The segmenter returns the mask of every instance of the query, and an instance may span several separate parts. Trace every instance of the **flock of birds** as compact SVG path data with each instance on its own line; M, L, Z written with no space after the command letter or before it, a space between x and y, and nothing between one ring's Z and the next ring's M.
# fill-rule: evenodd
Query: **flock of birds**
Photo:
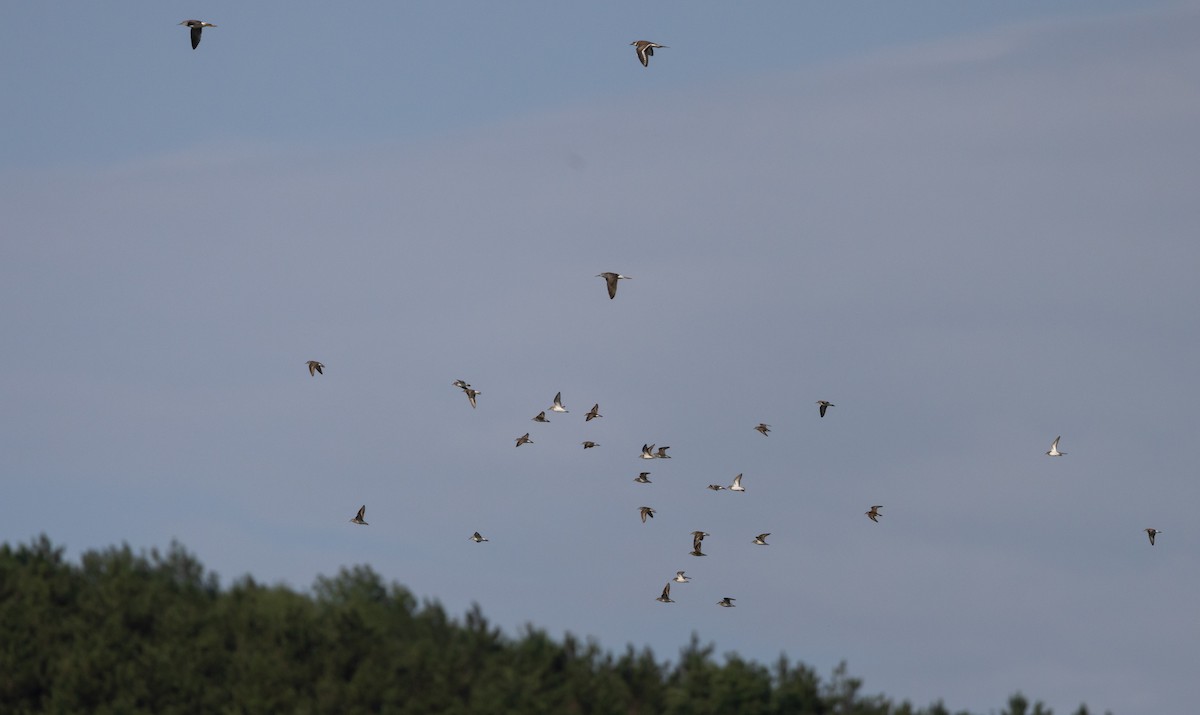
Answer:
M567 414L561 391L555 394L551 405L530 418L535 422L548 423L547 412ZM644 460L672 458L667 452L669 447L644 442L639 457ZM665 603L675 603L670 595L672 583L687 583L692 580L682 570L666 583L656 600ZM477 397L483 393L464 380L456 379L451 384L462 391L473 409L478 405ZM596 275L604 279L610 300L615 298L619 280L631 278L614 272L606 272ZM707 489L717 491L745 492L742 473L737 473L730 485L708 484ZM692 532L692 556L703 557L702 542L710 533L698 530ZM640 506L638 511L642 524L655 517L656 510L649 506ZM1066 456L1059 448L1061 436L1056 436L1045 455L1052 457ZM874 504L863 514L874 523L879 523L881 504ZM324 364L314 359L306 362L311 377L323 373ZM837 406L828 400L816 400L819 418L825 418L829 408ZM349 523L367 526L364 503ZM601 417L599 403L595 403L585 415L585 423ZM515 447L534 443L529 431L515 438ZM755 536L750 543L760 546L770 546L766 540L771 532L764 532ZM771 426L764 422L752 428L767 438L771 432ZM650 484L650 472L642 471L634 479L635 483ZM1159 528L1145 528L1152 547L1157 535L1163 533ZM735 607L734 597L723 597L716 605L723 607ZM490 541L476 530L468 539L480 543ZM584 449L599 447L598 443L588 440L581 443ZM653 43L648 43L644 49L652 56ZM639 56L645 64L643 48L639 46Z
M647 67L655 49L665 49L666 45L644 40L637 40L630 43L643 67ZM213 23L192 19L178 23L189 28L192 49L198 48L204 28L217 27ZM548 424L547 412L560 413L570 412L564 407L561 392L555 395L551 405L534 416L531 421ZM604 279L610 300L616 297L619 281L632 278L615 272L602 272L596 276ZM671 459L667 452L670 447L646 443L642 448L640 459ZM687 583L692 580L682 571L677 571L675 577L667 582L657 600L664 603L674 603L670 596L671 583ZM477 408L477 397L483 393L459 378L451 383L462 390L472 408ZM714 491L746 492L742 484L743 473L738 473L729 486L710 483L707 488ZM690 555L700 557L705 556L701 549L704 538L711 534L703 531L692 531L692 549ZM325 365L314 359L306 362L310 376L323 375ZM874 523L878 523L883 505L871 505L864 515ZM1059 458L1067 454L1059 450L1060 436L1055 438L1045 455ZM641 505L638 510L642 523L655 517L655 508ZM828 408L837 406L826 400L817 400L818 412L821 419L826 416ZM349 523L366 526L364 504ZM602 417L597 402L585 415L585 422ZM515 447L534 443L528 431L515 439ZM757 534L750 543L760 546L768 546L766 539L771 532ZM1144 528L1153 547L1157 535L1163 533L1159 528ZM772 430L767 423L759 423L754 429L766 437ZM650 484L649 472L640 472L634 481L641 484ZM468 539L480 544L489 541L476 530ZM734 597L725 597L716 603L722 607L734 607ZM598 443L588 440L581 443L584 449L599 447Z
M688 583L692 579L681 569L665 585L656 600L665 603L676 603L670 596L672 583ZM554 397L551 405L530 419L535 422L548 423L545 412L570 413L563 403L561 390ZM666 452L670 447L644 443L639 457L644 460L672 458ZM483 393L462 379L451 382L465 394L472 408L477 408L477 396ZM717 491L745 492L742 473L738 473L729 486L709 484L706 489ZM692 532L692 556L703 557L702 542L710 533L698 530ZM607 272L597 275L606 279L610 299L615 297L617 280L629 277ZM1064 457L1067 453L1059 450L1061 436L1056 436L1045 455L1052 457ZM656 510L649 506L639 506L638 511L642 524L655 517ZM878 523L883 505L872 505L864 514L871 522ZM311 359L307 364L311 377L323 373L324 364ZM828 408L837 406L827 400L817 400L819 418L825 418ZM585 423L604 416L599 413L599 403L595 403L585 415ZM760 546L770 546L766 540L772 533L764 532L755 536L750 543ZM364 519L366 507L364 503L350 523L361 525L369 525ZM527 432L514 440L516 447L535 443ZM1157 535L1164 532L1158 528L1145 528L1150 544L1154 546ZM650 484L650 472L642 471L632 481L643 484ZM754 429L765 437L770 435L771 429L768 423L759 423ZM715 604L727 608L735 606L733 597L724 597ZM489 542L476 530L468 539L476 543ZM584 449L601 446L589 440L582 443Z

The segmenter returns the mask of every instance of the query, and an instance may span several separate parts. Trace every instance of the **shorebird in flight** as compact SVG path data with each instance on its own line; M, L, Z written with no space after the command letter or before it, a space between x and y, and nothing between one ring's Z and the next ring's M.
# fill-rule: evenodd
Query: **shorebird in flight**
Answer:
M771 534L769 533L763 533L758 535L754 538L753 543L757 545L770 545L764 540Z
M656 600L661 602L668 603L672 603L674 602L669 596L671 583L667 582L660 596Z
M186 20L179 23L190 28L190 35L191 45L194 51L200 42L203 28L208 27L216 27L216 25L204 21L194 20Z
M532 420L536 422L545 423L549 423L549 421L545 416L545 411L543 411L538 413Z
M768 436L770 431L770 426L765 423L759 423L754 429L758 431L765 436Z
M477 543L486 542L490 540L484 537L476 530L469 539Z
M469 402L474 409L477 406L476 401L476 396L482 394L481 391L475 390L472 388L470 384L460 379L457 379L452 384L462 390L467 397Z
M584 449L594 448L601 445L592 441L583 441L582 444Z
M819 405L819 413L822 418L825 416L828 407L837 406L825 400L819 400L815 403Z
M690 581L691 577L685 576L685 571L677 571L676 575L673 580L679 583L686 583Z
M730 597L726 597L721 600L716 604L723 607L735 607L732 601L737 600Z
M603 417L598 411L598 403L596 403L590 411L586 414L585 418L585 422L590 421L593 419Z
M1147 528L1143 530L1148 534L1149 540L1152 546L1155 544L1155 539L1157 534L1162 533L1162 531L1154 528Z
M638 58L644 67L648 67L649 57L654 56L654 49L668 47L652 42L643 40L640 40L629 43L635 47ZM610 292L614 289L610 288Z
M727 488L722 485L715 484L711 484L707 486L708 489L716 491L724 490Z
M349 521L354 524L363 525L369 525L364 519L365 513L365 504L360 507L360 508L354 518Z
M878 511L883 505L872 505L870 510L865 513L872 521L878 523L877 518L882 515Z
M729 490L739 492L743 492L746 490L741 486L741 482L743 475L740 473L736 475L732 484L729 488Z
M1060 452L1058 449L1059 442L1062 436L1058 436L1053 442L1049 451L1046 452L1046 455L1054 457L1062 456L1066 454L1065 452Z
M692 555L697 556L704 556L705 554L701 553L701 545L703 540L708 534L707 532L697 531L692 531L693 539L693 548Z
M310 372L310 376L315 376L315 374L323 374L324 365L317 361L313 360L309 360L306 364Z
M670 448L668 445L663 447L659 447L653 457L657 459L670 459L671 457L666 454L666 450Z
M651 472L642 472L633 480L636 482L645 484L652 483L648 477Z
M645 523L648 517L653 518L655 514L655 509L645 506L641 506L639 510L642 522Z
M608 293L610 299L614 299L617 291L618 281L621 279L630 279L631 277L612 272L605 272L601 274L597 274L597 277L601 277L606 280Z
M527 443L533 443L529 436L528 432L523 435L523 436L516 438L516 447L520 446Z
M654 450L654 445L650 445L644 444L642 450L641 459L655 459Z
M561 392L556 394L553 403L553 405L548 409L555 412L565 413L569 411L563 407L561 399Z

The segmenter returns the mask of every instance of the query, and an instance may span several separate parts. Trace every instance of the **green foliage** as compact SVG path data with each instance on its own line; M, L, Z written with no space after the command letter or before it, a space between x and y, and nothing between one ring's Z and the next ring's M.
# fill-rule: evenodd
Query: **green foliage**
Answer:
M489 624L477 605L459 619L450 618L436 601L419 604L411 593L362 565L316 581L312 595L241 579L223 591L195 558L174 542L166 553L134 554L128 546L86 553L75 566L44 536L27 545L0 548L0 713L342 713L482 715L576 714L761 715L951 715L939 702L923 710L860 693L861 681L848 675L843 663L823 682L814 671L783 656L770 668L728 654L721 665L694 633L674 666L657 661L648 649L627 648L618 658L568 634L560 643L530 626L511 639ZM1009 699L1007 715L1052 715L1018 694Z

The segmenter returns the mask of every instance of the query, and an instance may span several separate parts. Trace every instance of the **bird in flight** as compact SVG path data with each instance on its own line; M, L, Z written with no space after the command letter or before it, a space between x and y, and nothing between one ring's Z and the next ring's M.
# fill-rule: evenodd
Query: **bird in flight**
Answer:
M477 543L486 542L490 540L484 537L476 530L469 539Z
M1062 456L1066 454L1065 452L1060 452L1058 449L1059 442L1062 436L1058 436L1053 442L1049 451L1046 452L1046 455L1054 457Z
M596 403L591 410L587 413L585 418L585 422L590 421L593 419L603 417L598 411L598 403Z
M650 472L642 472L633 480L638 483L645 483L643 484L653 483L648 478Z
M533 421L543 423L549 423L549 421L545 415L545 411L543 411L538 413L532 420Z
M217 27L214 24L197 20L185 20L178 24L190 27L190 35L191 45L194 51L200 42L203 28L208 27Z
M529 436L528 432L523 435L523 436L516 438L516 447L520 446L527 443L533 443Z
M753 543L757 545L770 545L764 540L771 534L769 533L763 533L758 535L754 538Z
M661 602L668 603L673 603L674 601L669 597L671 583L667 582L660 596L656 600Z
M564 408L562 403L561 396L561 392L556 394L554 399L553 404L549 409L555 412L565 413L569 411Z
M606 279L608 293L610 300L614 299L617 291L618 281L621 279L630 279L631 277L612 272L605 272L596 276Z
M819 405L819 413L822 418L825 416L828 407L837 406L825 400L820 400L815 403Z
M582 444L584 449L588 449L600 446L599 444L592 441L583 441Z
M662 446L664 447L659 447L653 457L659 459L670 459L671 457L666 454L666 450L670 448L669 446Z
M363 525L369 525L364 519L365 513L365 504L360 507L360 508L354 518L349 521L354 524Z
M639 510L642 522L645 523L648 517L653 518L655 514L655 510L651 508L646 506L641 506Z
M654 49L668 47L652 42L643 40L639 40L630 43L635 48L638 58L644 67L648 67L649 57L654 56Z
M451 383L455 386L460 388L467 397L469 402L474 409L477 405L476 396L483 393L472 388L470 384L460 379L458 379Z
M1155 539L1157 534L1162 533L1162 531L1154 528L1147 528L1143 530L1148 534L1149 540L1152 546L1155 544Z
M754 429L758 431L765 436L768 436L770 429L769 425L765 423L759 423Z
M675 576L673 580L679 583L688 583L691 579L691 577L684 576L685 572L683 571L678 571Z
M693 550L690 555L698 556L702 556L706 555L701 552L701 545L703 540L708 534L707 532L699 531L692 531L693 539Z
M655 459L654 450L654 445L650 445L644 444L642 450L641 459Z
M309 360L306 364L310 372L310 376L315 376L315 374L323 374L324 365L317 361L313 360Z
M743 492L746 490L741 486L741 482L743 475L740 473L736 475L732 484L729 488L729 490L739 492Z
M722 485L715 484L711 484L706 487L709 489L715 491L725 490L727 488Z
M878 523L877 518L882 515L878 511L883 505L872 505L870 510L865 513L872 521Z
M737 600L730 597L726 597L721 600L716 604L723 607L735 607L732 601Z

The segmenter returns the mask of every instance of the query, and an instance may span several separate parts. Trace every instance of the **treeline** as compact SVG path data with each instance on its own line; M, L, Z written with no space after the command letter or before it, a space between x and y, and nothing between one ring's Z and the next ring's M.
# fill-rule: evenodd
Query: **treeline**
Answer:
M531 627L514 639L491 627L476 606L461 619L449 618L439 603L420 603L403 587L385 584L368 566L345 569L335 578L319 578L311 595L243 578L224 590L193 556L175 544L165 553L134 554L128 546L84 553L78 565L65 562L62 551L44 536L28 545L0 548L0 713L292 713L531 714L598 713L692 715L838 714L843 715L951 715L939 702L921 710L880 696L860 695L861 682L838 668L826 682L806 666L781 658L771 668L731 656L722 665L694 638L674 665L658 662L650 651L629 648L617 657L567 635L560 643ZM1050 715L1050 711L1015 694L1002 712L1006 715Z

